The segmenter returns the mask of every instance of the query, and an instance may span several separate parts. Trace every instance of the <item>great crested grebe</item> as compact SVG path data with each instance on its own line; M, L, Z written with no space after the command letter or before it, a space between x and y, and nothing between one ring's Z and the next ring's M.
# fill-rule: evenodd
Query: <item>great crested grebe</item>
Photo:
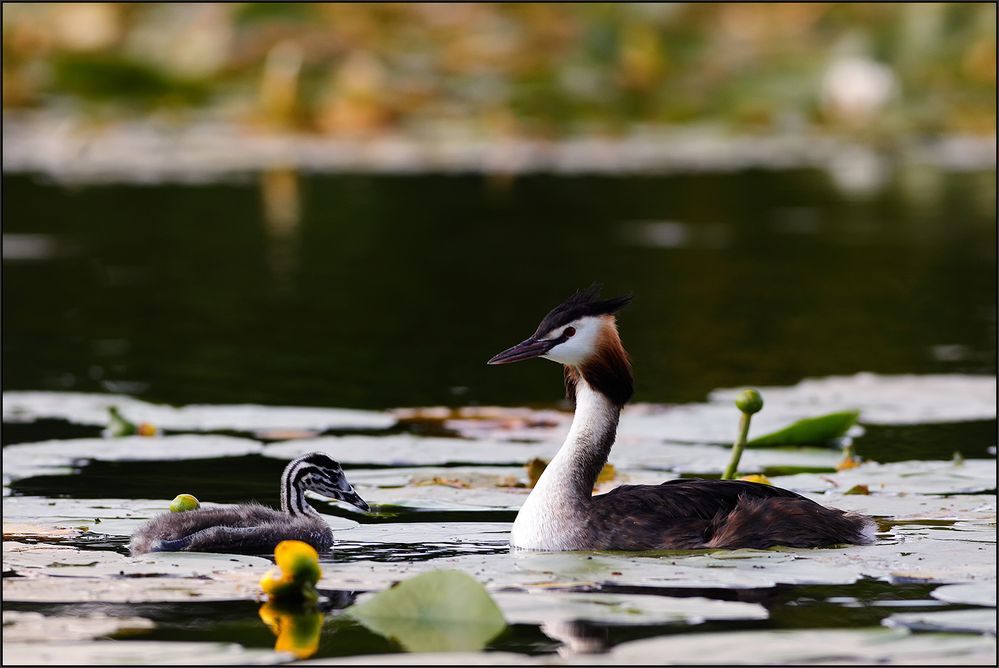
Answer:
M765 484L730 480L678 479L655 485L622 485L605 494L592 496L593 486L614 442L621 409L634 393L630 361L619 337L614 314L628 303L631 296L600 300L597 287L576 293L545 316L532 337L490 359L488 365L504 364L539 357L563 364L567 397L575 403L575 413L567 438L530 493L514 521L510 542L514 547L535 550L630 550L719 548L816 547L847 543L866 544L873 542L876 525L872 518L825 507L793 492Z
M281 478L281 511L253 503L226 508L205 508L184 512L160 514L134 533L130 545L132 554L163 551L187 551L233 553L263 553L272 551L279 542L293 539L308 543L321 552L329 549L335 540L327 521L306 501L305 492L310 491L348 503L364 511L370 510L347 480L339 463L323 453L312 453L293 460L285 468Z

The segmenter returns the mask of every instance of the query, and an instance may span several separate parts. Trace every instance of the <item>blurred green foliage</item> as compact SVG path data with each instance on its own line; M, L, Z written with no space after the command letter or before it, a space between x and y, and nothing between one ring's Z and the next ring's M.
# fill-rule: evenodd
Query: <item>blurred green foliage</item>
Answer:
M236 121L331 134L361 135L389 131L432 131L444 124L492 138L515 135L554 136L623 132L640 127L698 123L741 132L832 131L873 138L953 132L994 133L996 89L996 9L994 3L716 4L341 4L243 3L223 4L3 4L3 108L61 107L115 114L168 107L220 115Z

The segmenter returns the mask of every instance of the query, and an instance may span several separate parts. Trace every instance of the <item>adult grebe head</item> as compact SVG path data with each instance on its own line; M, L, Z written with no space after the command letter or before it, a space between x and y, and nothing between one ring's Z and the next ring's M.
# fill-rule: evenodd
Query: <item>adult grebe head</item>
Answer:
M599 298L599 288L594 286L588 289L578 291L548 313L530 338L494 356L487 363L491 365L506 364L539 357L565 365L567 390L572 395L580 377L593 389L602 393L619 406L625 404L634 392L630 362L619 337L614 314L632 300L630 295L603 300Z

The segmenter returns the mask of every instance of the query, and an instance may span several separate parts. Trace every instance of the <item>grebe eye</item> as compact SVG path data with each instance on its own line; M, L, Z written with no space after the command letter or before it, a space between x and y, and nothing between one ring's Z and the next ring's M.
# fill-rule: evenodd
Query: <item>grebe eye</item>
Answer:
M571 327L568 327L564 330L563 335L567 338L569 338L573 336L576 332L575 328L570 326Z

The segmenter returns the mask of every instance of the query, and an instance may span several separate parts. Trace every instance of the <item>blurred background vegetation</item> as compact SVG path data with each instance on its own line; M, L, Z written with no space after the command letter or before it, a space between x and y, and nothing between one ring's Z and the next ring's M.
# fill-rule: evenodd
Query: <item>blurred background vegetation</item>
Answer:
M639 401L701 401L713 388L793 383L805 377L851 373L996 373L996 7L989 3L717 4L4 4L3 8L3 295L5 388L122 392L153 400L373 407L554 401L550 370L541 364L501 374L483 363L571 291L597 280L612 293L634 291L637 299L622 320L637 368Z
M193 117L221 119L252 128L362 137L392 132L412 134L461 131L476 137L533 137L614 136L645 128L694 124L740 133L836 133L867 140L958 134L994 135L996 119L996 8L993 3L717 4L354 4L244 3L222 4L3 4L3 110L45 109L103 120L152 115L182 122Z

